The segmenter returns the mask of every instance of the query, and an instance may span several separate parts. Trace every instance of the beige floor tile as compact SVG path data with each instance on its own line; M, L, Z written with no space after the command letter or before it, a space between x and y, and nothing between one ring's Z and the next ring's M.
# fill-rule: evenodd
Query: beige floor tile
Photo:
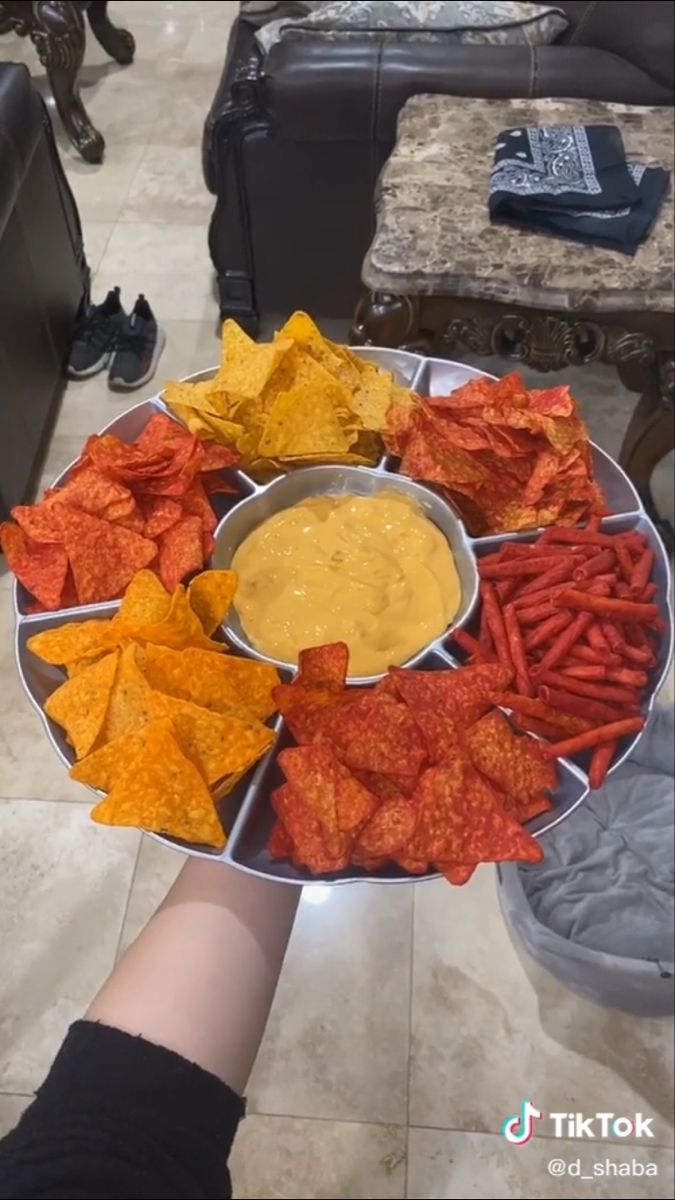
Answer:
M141 847L131 889L121 937L118 952L123 952L137 936L153 914L170 889L187 857L186 855L161 844L146 835L142 835Z
M185 61L170 60L164 67L163 77L166 82L166 101L158 118L153 126L150 140L153 145L176 146L200 146L205 120L216 90L225 55L223 59L209 66Z
M105 251L114 227L115 221L98 221L90 219L82 222L86 258L91 272L95 274Z
M242 1200L253 1200L262 1196L293 1200L319 1200L323 1198L365 1198L393 1200L404 1195L405 1181L405 1129L401 1127L259 1116L245 1118L236 1139L231 1162L234 1194Z
M138 171L144 151L143 145L124 143L112 143L107 146L104 163L96 165L86 163L70 145L66 148L62 147L61 155L65 171L76 199L81 218L85 224L88 219L100 221L114 221L118 218L134 177Z
M151 143L146 148L139 166L133 178L120 213L121 221L142 221L159 220L164 222L201 223L206 226L214 205L214 199L207 190L202 174L200 145L173 146L169 155L165 145Z
M397 1123L405 1121L408 1046L409 988L412 889L408 887L377 887L369 884L306 890L302 898L266 1034L249 1086L249 1103L251 1112Z
M0 1094L0 1138L3 1137L13 1129L17 1124L23 1112L31 1101L32 1097L28 1096L12 1095L4 1095Z
M130 308L139 292L146 294L159 320L208 321L215 328L218 312L215 290L215 277L208 253L206 220L190 224L161 221L162 213L155 213L156 221L119 222L113 231L96 276L95 291L97 297L104 295L109 288L117 284L122 288L125 306Z
M37 801L33 803L3 802L0 806L0 890L0 1090L28 1093L40 1084L70 1023L80 1017L113 963L140 838L138 831L93 825L83 804L60 805Z
M572 1142L537 1139L521 1147L512 1147L499 1136L413 1128L409 1134L407 1196L412 1200L446 1199L486 1200L537 1197L541 1200L592 1200L607 1197L617 1200L653 1200L673 1196L673 1156L669 1150L609 1143ZM564 1173L558 1174L560 1162L565 1164ZM549 1173L549 1163L556 1163Z
M160 320L167 340L154 378L141 388L131 392L123 393L111 391L108 385L108 372L104 371L89 379L69 382L64 394L55 427L55 436L79 436L82 442L87 435L98 431L131 407L155 395L167 380L181 377L203 367L216 365L219 354L219 344L212 322ZM95 302L100 303L106 292L95 283L93 293ZM121 298L128 310L135 299L135 293ZM150 303L155 308L155 297L149 294Z
M640 1112L653 1118L660 1143L672 1143L672 1020L639 1020L586 1002L565 989L527 957L521 961L512 946L497 904L494 870L483 867L466 887L456 890L439 881L416 888L411 1046L410 1124L490 1132L499 1131L502 1121L526 1096L543 1111L582 1111L589 1115L612 1108L618 1115Z
M77 801L83 806L91 804L91 793L81 785L70 780L66 768L50 745L41 719L26 695L19 678L14 657L14 618L12 590L4 586L0 591L0 677L2 684L0 691L0 761L2 768L0 779L0 797L15 798Z
M239 5L229 0L216 4L203 6L197 17L195 27L187 43L183 56L185 61L193 63L214 64L223 64L230 28L236 16Z

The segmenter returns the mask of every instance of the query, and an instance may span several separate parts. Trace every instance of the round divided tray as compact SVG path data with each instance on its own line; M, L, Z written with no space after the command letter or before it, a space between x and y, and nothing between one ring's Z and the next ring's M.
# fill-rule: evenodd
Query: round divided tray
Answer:
M414 497L451 543L461 580L464 600L452 628L470 624L478 599L477 561L507 540L533 541L540 530L471 539L453 508L433 488L396 473L396 461L386 457L375 467L315 467L300 469L262 486L240 469L227 472L238 489L238 495L217 494L211 498L218 520L213 566L227 567L237 546L262 519L312 494L346 492L369 495L385 486ZM267 796L284 781L276 760L278 751L293 742L281 717L275 720L276 743L256 766L218 806L229 839L221 852L152 834L158 840L196 856L219 859L250 873L295 884L338 884L360 881L387 883L416 882L436 875L412 876L392 864L373 874L353 866L327 877L313 876L285 861L273 860L265 849L274 818ZM594 471L613 515L603 520L603 530L618 532L634 528L645 534L656 553L653 578L659 587L657 599L666 624L644 711L650 712L666 675L673 653L673 622L670 565L661 540L624 471L603 451L593 444ZM29 636L67 622L112 616L120 603L116 601L29 616L28 597L20 585L15 582L16 660L23 686L41 718L52 746L66 766L72 766L73 753L61 729L42 710L46 698L64 679L59 669L41 661L26 648ZM445 395L471 378L487 374L465 365L390 349L364 348L353 351L394 372L399 382L424 394ZM535 837L555 827L580 804L588 793L588 754L558 761L559 784L552 797L553 809L528 823L527 828ZM167 411L159 395L138 404L108 424L102 432L111 432L127 442L136 439L155 411ZM403 665L429 670L461 667L462 655L450 650L450 635L445 633ZM224 634L236 653L271 661L250 646L234 614L224 626ZM640 735L624 739L611 770L627 758ZM287 664L279 664L281 676L290 680L293 669ZM211 377L216 368L188 377L192 380ZM69 468L53 484L65 483ZM367 683L375 680L350 679L349 683Z

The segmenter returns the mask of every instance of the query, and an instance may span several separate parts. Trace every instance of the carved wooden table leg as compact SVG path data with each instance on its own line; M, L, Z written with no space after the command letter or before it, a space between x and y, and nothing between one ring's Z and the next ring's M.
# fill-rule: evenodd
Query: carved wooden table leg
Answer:
M357 304L350 332L350 340L352 344L385 346L426 352L428 348L418 340L418 324L419 304L418 297L374 292L366 292Z
M135 52L135 42L133 36L126 30L113 25L108 16L107 10L108 0L92 0L87 10L87 15L92 32L104 50L117 62L124 65L131 63Z
M654 504L651 488L651 478L653 470L664 457L675 448L675 360L672 354L659 353L655 364L646 380L645 388L634 410L625 435L619 457L619 461L635 485L648 512L659 528L671 550L673 546L673 529L659 517Z
M33 6L33 22L30 33L41 62L46 69L58 111L69 138L85 160L94 164L102 161L105 144L103 137L92 124L80 98L77 77L84 56L85 32L83 17L78 5L67 0L39 0Z

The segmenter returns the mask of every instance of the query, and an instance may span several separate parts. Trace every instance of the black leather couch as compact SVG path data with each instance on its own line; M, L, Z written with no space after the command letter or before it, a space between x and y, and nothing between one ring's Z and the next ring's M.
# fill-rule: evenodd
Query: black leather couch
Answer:
M68 353L75 319L88 291L88 270L85 262L80 223L74 199L62 169L45 105L32 85L26 66L0 63L0 520L6 517L10 508L30 496L64 382L64 364Z
M359 38L348 42L287 41L274 46L263 62L254 40L255 24L241 13L230 36L223 73L203 132L203 168L208 189L217 197L208 239L218 277L221 312L255 329L259 314L305 308L323 316L349 316L357 299L361 263L374 229L373 194L377 176L394 143L397 114L408 96L426 92L483 97L564 96L650 105L673 105L673 4L668 0L625 2L574 0L562 3L571 25L558 43L544 47L412 44L387 45ZM283 4L265 19L283 14Z

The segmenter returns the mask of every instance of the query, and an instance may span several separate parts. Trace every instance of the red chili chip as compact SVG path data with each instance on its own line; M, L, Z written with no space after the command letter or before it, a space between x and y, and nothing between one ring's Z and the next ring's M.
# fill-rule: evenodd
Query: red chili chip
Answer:
M201 570L203 564L202 545L202 524L199 516L188 516L182 518L157 538L159 553L157 568L159 576L167 591L172 593L187 575Z
M554 789L558 778L554 761L546 757L540 743L528 735L517 735L503 714L495 709L484 716L466 732L467 744L471 758L478 770L504 791L517 804L543 791Z
M59 545L33 542L19 526L6 522L0 525L0 545L10 568L25 588L47 609L58 608L61 604L68 573L68 560L65 550Z
M342 641L306 649L300 652L298 661L299 671L297 682L305 685L334 690L341 690L345 685L349 661L349 650L347 644Z
M355 848L360 855L389 858L408 844L415 828L416 816L415 808L409 801L391 800L383 803L360 832Z

